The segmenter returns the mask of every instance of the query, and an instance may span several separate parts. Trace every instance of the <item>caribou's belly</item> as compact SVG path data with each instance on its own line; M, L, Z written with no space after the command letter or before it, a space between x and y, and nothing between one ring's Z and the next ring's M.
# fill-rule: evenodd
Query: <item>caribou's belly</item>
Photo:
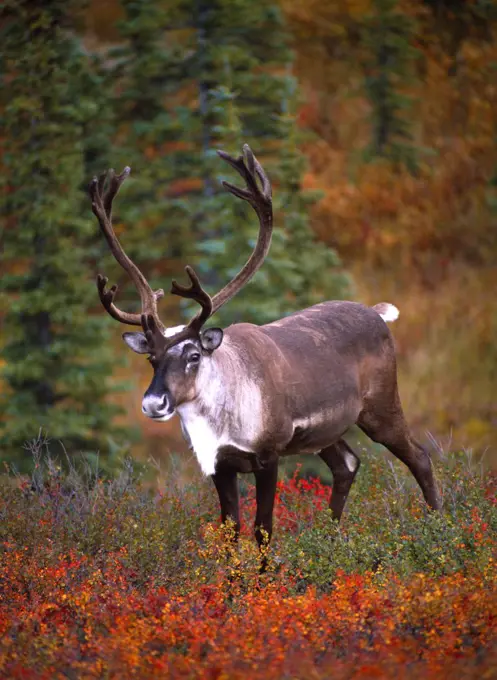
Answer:
M346 431L348 428L338 431L326 428L312 429L306 429L298 427L295 430L293 438L282 453L283 456L303 453L316 453L337 441Z
M336 442L356 421L358 413L343 408L324 410L311 415L293 419L293 437L283 452L283 456L298 453L314 453Z

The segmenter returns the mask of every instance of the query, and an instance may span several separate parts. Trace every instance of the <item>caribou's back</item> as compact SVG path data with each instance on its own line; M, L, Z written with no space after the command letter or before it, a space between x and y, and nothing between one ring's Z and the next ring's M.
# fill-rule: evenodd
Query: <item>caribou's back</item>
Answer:
M323 350L332 357L353 357L359 360L364 356L384 352L385 344L392 345L391 334L386 324L378 313L372 308L359 303L348 301L327 301L294 313L282 319L260 327L262 331L276 342L286 352L311 353L314 361L316 349Z

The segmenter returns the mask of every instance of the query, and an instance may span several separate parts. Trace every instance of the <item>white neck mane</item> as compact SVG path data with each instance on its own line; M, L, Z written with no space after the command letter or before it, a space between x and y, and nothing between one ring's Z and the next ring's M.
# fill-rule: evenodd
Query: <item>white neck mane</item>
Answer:
M248 376L244 365L236 349L225 336L224 344L209 357L203 358L197 378L197 398L193 401L180 405L177 410L184 430L188 436L204 475L214 475L217 454L220 447L231 445L245 451L253 452L263 428L263 407L261 391L256 382Z

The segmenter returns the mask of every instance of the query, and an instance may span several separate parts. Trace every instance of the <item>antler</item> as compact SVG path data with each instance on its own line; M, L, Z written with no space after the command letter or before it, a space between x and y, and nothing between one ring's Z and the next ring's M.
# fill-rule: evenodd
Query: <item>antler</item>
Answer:
M171 292L179 296L196 300L203 309L192 319L186 328L199 331L203 324L224 304L230 299L251 279L262 264L268 252L271 241L273 220L271 184L262 167L255 157L247 143L243 147L243 154L236 159L223 151L217 151L218 155L232 166L242 177L246 183L247 189L243 189L223 180L224 187L236 196L250 203L258 215L260 224L258 239L252 255L237 275L220 291L212 299L202 287L196 274L190 266L185 267L191 282L191 286L187 287L179 285L176 281L172 282ZM262 189L258 184L257 177L261 181Z
M179 284L173 279L171 286L171 293L186 298L193 299L201 305L201 311L189 322L188 327L194 330L199 331L212 313L212 300L209 294L203 289L195 272L191 267L187 265L185 270L191 281L191 286L184 286Z
M130 168L126 166L122 173L116 177L113 169L92 180L89 190L92 201L92 209L99 222L102 231L115 258L133 281L140 295L142 310L141 314L126 313L115 306L114 301L118 289L117 285L113 285L110 289L106 289L108 278L98 274L97 279L97 286L102 304L111 316L122 323L133 325L143 326L143 318L153 318L153 328L162 336L163 325L159 318L157 308L157 301L165 294L161 288L154 293L143 274L125 253L114 231L112 223L112 203L121 186L130 173ZM104 191L106 178L108 182L108 188Z
M250 203L258 216L260 225L257 243L249 259L237 275L220 291L212 299L212 315L248 283L263 263L267 255L271 243L273 223L272 198L271 184L265 172L247 143L243 147L243 154L236 159L225 152L220 150L217 151L218 155L236 170L246 182L247 189L241 189L228 182L223 181L223 186L234 195ZM262 189L258 186L257 177L262 185Z
M97 286L100 299L104 307L111 316L118 321L131 325L141 325L141 315L139 314L125 312L116 307L113 302L118 290L117 284L114 284L108 291L106 288L108 282L108 278L97 273ZM155 298L157 300L161 299L164 295L164 291L160 289L154 292Z
M219 156L233 167L245 181L246 189L237 187L227 181L223 182L224 187L236 196L250 203L259 217L260 228L256 245L250 257L238 274L220 291L212 299L202 287L197 275L190 266L186 266L186 272L191 282L190 286L183 286L173 280L171 292L176 295L194 300L200 304L201 309L181 334L198 333L208 318L230 299L251 279L262 264L268 252L271 241L273 221L271 186L270 181L248 145L244 144L242 155L235 159L224 151L218 151ZM114 256L133 281L140 295L142 306L141 314L134 314L123 311L116 307L114 300L118 289L115 284L109 289L105 288L109 279L99 274L97 278L97 286L103 306L113 318L123 323L142 326L150 348L155 351L167 342L164 335L165 328L159 318L157 308L157 302L164 294L162 289L153 291L142 273L125 253L113 229L112 222L112 203L122 184L131 172L127 166L120 175L116 176L114 170L110 170L91 182L89 190L92 201L92 209L98 220L102 231ZM106 180L109 186L104 190Z

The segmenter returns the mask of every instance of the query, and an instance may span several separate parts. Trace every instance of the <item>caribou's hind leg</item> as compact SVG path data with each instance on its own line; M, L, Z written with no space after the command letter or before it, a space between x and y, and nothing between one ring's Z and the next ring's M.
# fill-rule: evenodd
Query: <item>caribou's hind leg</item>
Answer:
M385 401L381 404L371 403L363 411L358 420L359 427L374 441L380 443L390 450L393 454L407 466L417 481L422 491L427 504L434 510L440 509L441 503L433 473L430 457L428 453L411 435L404 417L398 394L395 389L392 408L385 408Z
M360 460L354 452L342 438L334 444L322 450L319 454L323 461L327 464L331 471L333 476L333 484L330 502L330 507L333 519L339 521L341 517L349 492L360 465Z

